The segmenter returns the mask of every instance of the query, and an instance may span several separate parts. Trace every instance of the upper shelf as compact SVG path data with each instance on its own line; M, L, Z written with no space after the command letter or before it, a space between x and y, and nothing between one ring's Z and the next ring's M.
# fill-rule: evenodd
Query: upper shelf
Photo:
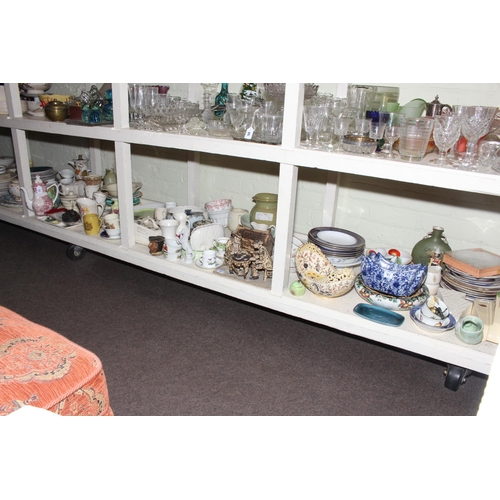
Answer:
M486 172L470 172L444 167L433 166L425 161L412 163L401 161L387 160L360 155L331 153L323 151L313 151L297 147L301 120L301 104L303 95L298 84L288 84L285 105L285 124L283 134L283 145L279 146L260 144L223 138L207 137L161 132L144 131L128 128L128 100L125 84L113 84L114 90L116 85L116 101L115 126L82 126L53 122L43 117L34 117L27 115L16 117L0 116L0 126L20 130L135 144L147 145L189 151L252 159L363 176L455 190L500 196L500 175Z

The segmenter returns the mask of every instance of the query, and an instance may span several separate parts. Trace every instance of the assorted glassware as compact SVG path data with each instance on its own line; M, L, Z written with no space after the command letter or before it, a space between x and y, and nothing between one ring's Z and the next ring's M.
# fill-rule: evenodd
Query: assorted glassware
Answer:
M428 154L437 150L437 155L428 159L431 164L468 170L484 169L500 172L500 135L490 137L486 142L485 135L490 134L499 108L481 106L441 105L437 99L431 103L416 98L405 106L379 98L376 86L349 84L346 99L318 91L319 85L305 84L300 147L337 153L347 153L407 161L420 161ZM201 83L201 103L168 94L169 86L129 84L129 106L131 127L143 130L222 137L238 140L278 145L282 139L285 84L264 84L262 89L256 84L244 84L240 93L229 93L227 83ZM409 106L415 102L420 106Z

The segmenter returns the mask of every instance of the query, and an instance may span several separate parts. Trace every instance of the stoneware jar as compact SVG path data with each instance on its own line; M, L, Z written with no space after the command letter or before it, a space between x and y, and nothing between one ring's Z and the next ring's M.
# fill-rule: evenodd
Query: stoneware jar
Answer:
M278 195L271 193L259 193L252 198L255 204L250 213L250 222L254 222L266 224L269 226L276 225L276 219Z

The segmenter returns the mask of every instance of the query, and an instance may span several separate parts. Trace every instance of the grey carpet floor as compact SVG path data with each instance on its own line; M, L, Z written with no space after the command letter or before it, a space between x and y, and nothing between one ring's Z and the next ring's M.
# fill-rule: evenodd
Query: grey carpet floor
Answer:
M108 382L111 406L117 416L158 415L208 415L401 416L476 415L487 378L473 373L456 393L445 388L442 363L352 336L332 329L293 318L180 282L92 252L87 252L85 258L75 262L65 256L68 244L0 221L0 303L31 320L54 330L95 353L101 359Z

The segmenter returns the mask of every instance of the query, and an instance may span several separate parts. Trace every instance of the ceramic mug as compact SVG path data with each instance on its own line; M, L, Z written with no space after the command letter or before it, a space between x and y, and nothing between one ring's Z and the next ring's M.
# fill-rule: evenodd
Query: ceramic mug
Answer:
M208 268L213 267L217 265L216 255L216 251L214 250L204 250L202 255L201 260L203 267L207 267Z
M221 258L224 256L227 243L230 239L227 237L222 237L218 238L213 242L216 253L219 258Z
M120 223L119 216L116 214L109 214L103 217L103 223L105 228L108 229L116 229L120 228Z
M86 213L83 217L83 221L84 229L86 234L92 236L99 234L99 231L103 223L102 219L98 215L94 213Z
M94 199L94 194L98 192L100 188L100 186L98 185L86 185L85 187L85 191L86 197L93 199Z
M165 239L163 236L150 236L149 239L149 244L148 246L150 254L154 256L162 255Z
M456 325L455 330L456 335L458 339L467 344L474 345L478 344L483 341L484 329L484 324L482 320L478 317L471 315L467 315L459 320Z

